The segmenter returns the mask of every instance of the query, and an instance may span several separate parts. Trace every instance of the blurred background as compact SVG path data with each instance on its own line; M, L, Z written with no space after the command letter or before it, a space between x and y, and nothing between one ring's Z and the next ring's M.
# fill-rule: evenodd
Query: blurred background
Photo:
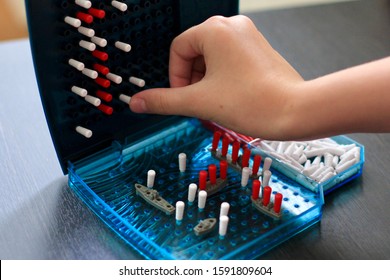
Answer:
M24 0L0 0L0 41L5 40L11 40L25 38L28 36L24 4ZM355 0L240 0L240 12L245 13L260 10L274 9L307 5L313 5L327 3L346 1L357 1Z

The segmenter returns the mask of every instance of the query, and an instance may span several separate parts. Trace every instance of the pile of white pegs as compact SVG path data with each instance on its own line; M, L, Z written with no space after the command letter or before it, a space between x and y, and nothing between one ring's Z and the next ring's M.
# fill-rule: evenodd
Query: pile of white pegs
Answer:
M263 140L255 144L260 148L271 156L278 159L293 169L320 183L324 182L341 173L360 161L361 148L354 144L342 145L329 138L318 139L320 140L306 141L271 141Z

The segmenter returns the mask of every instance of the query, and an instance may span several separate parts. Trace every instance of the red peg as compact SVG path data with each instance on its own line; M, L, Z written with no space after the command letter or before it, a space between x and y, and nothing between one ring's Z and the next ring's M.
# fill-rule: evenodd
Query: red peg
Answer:
M108 54L104 52L96 50L95 49L92 53L92 55L102 61L107 61L108 59Z
M101 86L105 88L106 88L110 87L111 83L109 80L99 77L98 76L95 80L96 83Z
M221 156L226 157L230 141L228 137L223 137L222 142L222 147Z
M93 21L93 16L82 12L77 12L76 15L77 18L82 21L88 24L91 24Z
M274 204L274 212L276 213L280 213L281 207L283 196L281 193L277 193L276 195L275 193Z
M102 104L100 104L97 108L105 114L108 115L112 115L113 111L113 108L109 106Z
M104 10L102 10L94 8L90 8L88 11L89 14L97 18L102 19L104 18L106 14Z
M261 156L259 155L255 155L254 158L252 170L252 175L255 176L256 176L259 170L261 161Z
M98 97L106 102L111 102L113 98L114 97L110 94L106 92L99 90L96 93L97 97Z
M206 189L207 177L207 171L203 170L202 169L199 173L199 188L200 190L204 190Z
M249 148L245 148L243 153L241 165L242 168L247 167L249 167L249 161L251 153L251 150Z
M263 206L268 206L268 203L269 205L272 190L271 187L267 186L263 188Z
M255 179L254 181L253 179L252 186L252 197L255 201L256 200L259 198L260 186L261 184L259 180Z
M216 176L217 168L215 164L210 164L208 167L208 169L210 181L211 184L214 185L216 184Z
M219 131L215 131L217 132L214 132L212 143L212 151L216 151L216 150L218 147L219 142L222 135L223 134Z
M93 66L94 70L95 70L101 74L103 75L107 75L110 71L108 67L102 65L97 63L96 62Z
M237 161L240 147L240 143L238 141L234 141L236 142L233 142L232 149L232 163L236 163Z
M222 160L221 162L220 160L220 178L223 180L225 180L227 176L227 173L228 165L227 161Z

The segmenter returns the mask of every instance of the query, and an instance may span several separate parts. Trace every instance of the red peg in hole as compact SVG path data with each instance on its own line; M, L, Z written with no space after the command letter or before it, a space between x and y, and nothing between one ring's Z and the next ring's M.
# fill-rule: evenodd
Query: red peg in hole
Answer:
M215 132L214 133L212 143L212 151L216 151L218 147L219 142L222 135L221 131L217 131Z
M88 13L94 17L101 19L103 19L104 18L106 14L104 10L94 8L90 8L89 10L88 8Z
M216 176L217 170L217 168L215 164L210 164L208 167L209 176L210 182L213 186L214 185L216 184L216 180L217 174Z
M222 160L221 162L220 160L220 177L223 181L224 180L227 178L227 173L228 165L227 161Z
M259 170L261 162L261 156L259 155L255 155L254 157L252 169L252 175L255 176L256 176Z
M228 137L223 137L222 141L222 145L221 156L226 157L230 141Z
M76 15L77 18L82 21L88 24L91 24L93 21L93 17L92 15L81 12L77 12Z
M241 165L242 168L247 167L249 167L249 161L251 153L251 150L249 148L245 148L243 152L242 158Z
M199 189L201 190L205 190L206 188L207 178L208 174L207 171L203 170L202 169L199 173Z
M263 188L263 206L268 206L268 203L269 205L272 190L271 187L267 186Z
M259 197L260 188L261 184L259 180L255 179L254 181L253 179L252 186L252 198L255 200L257 200Z
M240 147L240 143L238 141L234 141L236 142L233 142L232 149L232 163L236 163L237 161Z
M275 193L274 204L274 212L276 213L280 213L281 209L281 207L283 196L281 193L277 193L276 195Z

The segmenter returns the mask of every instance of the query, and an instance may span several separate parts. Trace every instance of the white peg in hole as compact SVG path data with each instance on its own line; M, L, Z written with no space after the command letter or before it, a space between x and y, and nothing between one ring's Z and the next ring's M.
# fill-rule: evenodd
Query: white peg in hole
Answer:
M91 38L92 37L95 35L95 31L93 29L84 27L82 26L81 25L78 29L78 32L81 34Z
M176 211L175 216L177 223L181 223L181 222L183 218L185 206L185 203L182 201L177 201L176 204Z
M72 86L71 91L76 94L84 98L86 96L87 96L88 93L86 89L75 86Z
M66 16L64 19L65 22L70 25L76 28L79 28L81 25L81 21L78 19L72 17Z
M128 8L126 4L118 1L113 1L112 0L111 5L114 7L123 12L125 12L127 9Z
M91 39L92 42L99 46L104 48L105 47L107 46L107 41L106 39L95 36L94 35Z
M79 6L84 8L87 9L91 8L92 7L92 3L90 1L84 0L75 0L75 4L79 5Z
M83 74L92 79L96 79L98 77L98 73L94 70L86 68L85 67L82 71Z
M191 183L188 188L188 200L189 204L192 204L194 202L196 195L197 189L197 185L195 183Z
M101 104L101 100L100 99L90 95L88 95L84 97L87 102L95 106L96 107L97 107Z
M94 43L83 40L80 40L79 45L81 47L89 51L94 51L96 49L96 45Z
M157 173L153 170L149 170L147 174L147 187L149 188L153 188L156 174Z
M117 41L115 43L115 47L125 52L130 52L131 50L131 45L123 42Z
M82 71L85 67L84 63L81 62L74 59L69 59L68 63L70 63L68 64L75 68L79 71Z
M250 174L251 173L251 169L249 167L246 167L242 168L241 185L242 187L246 187L248 183Z
M264 171L269 170L272 164L272 158L268 157L267 156L264 160L263 166L262 173L264 173Z
M125 103L129 104L131 99L131 97L124 94L120 94L119 97L120 100Z
M187 157L185 153L180 153L178 156L179 168L180 172L185 172L186 170L186 165Z
M221 204L220 211L220 217L223 216L228 216L228 213L230 208L230 204L228 202L224 202Z
M272 175L272 172L270 170L266 170L266 172L265 170L262 178L262 186L269 186L269 182Z
M226 216L221 216L219 220L219 234L220 238L224 238L227 232L228 225L229 221L229 218Z
M206 202L207 198L207 192L203 190L201 190L200 192L199 190L198 197L198 207L201 212L205 207Z
M76 128L76 132L77 132L81 135L87 138L88 138L92 137L92 133L93 134L91 130L88 129L81 126L77 126Z
M131 83L139 87L144 87L145 85L145 81L142 79L141 79L133 76L129 78L130 83Z
M108 73L106 76L107 78L108 79L117 84L121 84L122 82L122 77L118 75L112 73Z

